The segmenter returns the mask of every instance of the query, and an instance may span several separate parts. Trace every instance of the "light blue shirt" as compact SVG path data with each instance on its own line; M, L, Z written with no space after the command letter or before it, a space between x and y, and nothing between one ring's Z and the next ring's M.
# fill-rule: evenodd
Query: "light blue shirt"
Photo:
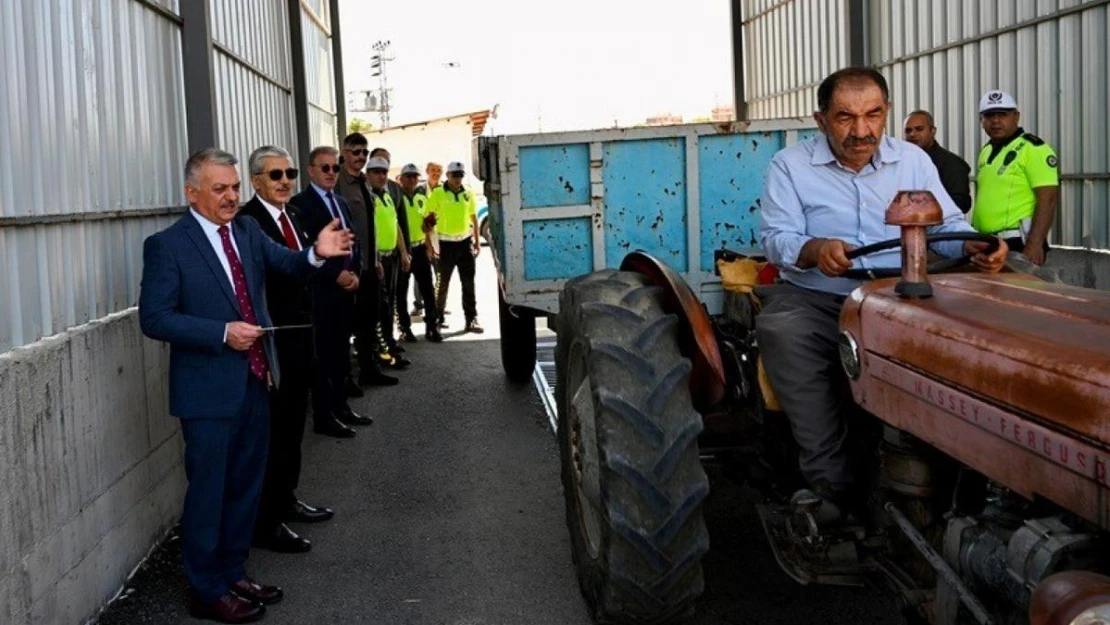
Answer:
M347 229L350 227L343 215L343 211L339 209L339 204L337 199L335 199L337 194L334 190L330 191L325 190L313 182L309 184L320 196L329 212L333 214L333 217L338 217L342 228ZM327 196L330 192L333 198L329 201ZM332 213L333 210L339 214Z
M779 267L783 279L798 286L847 296L861 281L826 276L816 267L803 270L796 266L801 248L813 238L838 239L857 247L900 237L900 228L884 224L885 211L897 192L905 190L927 190L932 192L943 209L944 223L928 229L929 233L975 232L941 184L936 168L927 154L917 146L885 135L871 163L858 173L841 165L836 159L823 133L779 151L772 160L761 201L760 238L768 260ZM901 249L895 248L853 260L853 268L880 268L901 267ZM935 251L949 258L962 255L963 241L934 244Z

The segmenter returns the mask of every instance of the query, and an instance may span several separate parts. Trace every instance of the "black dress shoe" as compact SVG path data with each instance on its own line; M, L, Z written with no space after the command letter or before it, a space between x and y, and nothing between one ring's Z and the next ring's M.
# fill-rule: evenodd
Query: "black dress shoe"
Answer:
M242 598L233 592L229 592L223 596L209 603L203 603L193 600L190 606L190 614L195 618L233 624L254 622L262 618L266 612L265 607L249 599Z
M359 384L362 386L393 386L399 383L398 378L387 375L379 371L374 371L369 374L361 374L359 378Z
M426 340L430 342L436 343L440 343L444 341L443 337L439 330L435 328L429 328L426 332Z
M393 359L389 366L395 369L405 369L412 365L412 361L400 355L396 355Z
M333 510L327 507L319 506L312 506L300 500L296 500L282 515L283 520L292 522L309 523L315 523L330 520L334 515Z
M271 585L265 585L248 578L244 578L231 586L230 591L235 594L241 597L263 605L272 605L281 601L283 597L283 591L279 587Z
M348 407L345 411L336 414L336 419L340 422L347 425L357 425L361 426L370 425L373 423L373 418L369 416L364 416L355 412Z
M465 332L481 334L485 331L476 319L471 319L466 322L465 328Z
M410 330L406 330L401 333L401 340L410 343L417 343L418 339L414 333Z
M308 552L311 548L311 542L296 533L283 523L279 523L275 529L269 534L257 537L253 542L254 546L280 553L301 553Z
M334 418L321 418L314 421L314 431L318 434L339 438L352 438L356 436L356 431L340 422Z
M389 353L394 356L401 354L406 352L406 348L395 343L389 347Z
M364 396L364 392L360 387L352 378L348 377L345 381L345 390L347 398L360 398Z

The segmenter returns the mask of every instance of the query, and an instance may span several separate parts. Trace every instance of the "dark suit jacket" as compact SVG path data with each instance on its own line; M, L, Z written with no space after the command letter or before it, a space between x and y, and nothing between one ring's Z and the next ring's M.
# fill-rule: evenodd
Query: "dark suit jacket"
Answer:
M308 279L291 278L273 270L267 270L266 275L266 285L268 309L275 325L297 325L311 322L311 301L308 289ZM255 196L241 208L238 219L251 218L257 223L263 232L281 246L287 247L283 233L261 201ZM298 209L291 203L286 206L286 214L303 250L310 249L308 238L304 231Z
M944 148L934 141L933 145L926 152L930 157L937 169L942 185L959 208L966 214L972 206L972 199L969 180L970 166L960 157Z
M248 353L234 350L223 342L227 322L244 320L232 285L203 229L192 213L188 212L170 227L147 238L144 244L144 262L139 303L140 328L147 337L170 343L170 413L180 418L231 418L239 413L248 386ZM273 325L267 306L265 273L273 270L289 276L306 277L314 270L307 260L308 252L295 253L274 243L252 220L233 220L230 225L240 257L257 323L263 327ZM262 338L275 384L280 383L280 372L272 335L268 333Z
M337 258L327 260L319 272L313 277L311 288L316 307L332 305L338 302L345 302L349 299L353 301L353 293L346 292L336 284L337 277L345 268L359 275L361 270L363 243L359 242L352 250L350 258ZM313 244L320 232L333 218L324 200L310 184L290 201L300 210L304 229L310 243ZM347 202L337 193L332 193L347 225L353 223Z

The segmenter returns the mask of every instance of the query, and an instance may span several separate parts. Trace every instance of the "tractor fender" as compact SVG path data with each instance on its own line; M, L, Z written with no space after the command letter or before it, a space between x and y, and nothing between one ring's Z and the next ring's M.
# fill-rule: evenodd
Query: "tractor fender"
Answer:
M637 251L626 255L619 270L638 273L648 277L651 282L663 290L665 312L676 315L679 320L679 345L682 355L691 361L690 391L695 409L703 414L725 398L726 376L715 332L710 317L701 302L680 274L666 264L645 252Z

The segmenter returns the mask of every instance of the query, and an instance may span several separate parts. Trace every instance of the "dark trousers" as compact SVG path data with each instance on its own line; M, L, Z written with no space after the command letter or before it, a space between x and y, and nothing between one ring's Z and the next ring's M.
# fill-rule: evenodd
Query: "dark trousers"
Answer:
M436 301L432 262L427 257L425 244L412 247L412 255L410 272L402 272L398 284L397 313L400 327L403 332L411 332L411 320L407 300L407 294L409 279L415 284L417 295L425 302L424 319L426 331L436 330L438 317L435 303Z
M809 484L823 479L835 490L844 490L853 482L849 456L845 449L850 392L846 376L841 367L838 349L839 315L845 297L782 284L759 289L758 293L764 306L756 321L757 338L765 370L787 416L800 451L799 464L803 476Z
M457 266L462 284L463 305L466 321L476 319L477 315L474 281L476 268L476 260L472 252L472 242L469 238L464 241L457 242L451 241L441 241L440 265L441 279L436 301L437 310L442 311L446 309L446 302L450 286L452 275Z
M227 593L230 585L246 577L245 566L262 489L269 437L269 400L265 383L250 375L244 402L235 415L225 419L181 419L185 449L185 467L188 483L182 518L182 554L186 578L192 591L200 601L210 602Z
M368 376L381 371L378 356L380 349L377 327L379 317L380 299L380 285L375 268L371 265L370 270L361 273L355 308L354 335L360 376Z
M294 505L296 500L295 491L298 486L302 463L301 449L306 420L312 369L312 336L309 330L290 330L276 332L274 339L281 372L280 386L269 391L270 418L270 442L264 483L255 531L263 535L273 531L281 521L282 513Z
M397 291L398 275L400 271L400 262L395 251L391 253L380 253L383 267L383 277L379 284L379 290L378 329L385 346L391 349L397 346L393 327L394 311L396 307L395 303Z
M346 380L350 373L350 341L354 317L355 298L351 293L330 294L327 303L318 303L314 309L314 325L315 371L312 398L314 418L320 419L341 414L347 411Z

